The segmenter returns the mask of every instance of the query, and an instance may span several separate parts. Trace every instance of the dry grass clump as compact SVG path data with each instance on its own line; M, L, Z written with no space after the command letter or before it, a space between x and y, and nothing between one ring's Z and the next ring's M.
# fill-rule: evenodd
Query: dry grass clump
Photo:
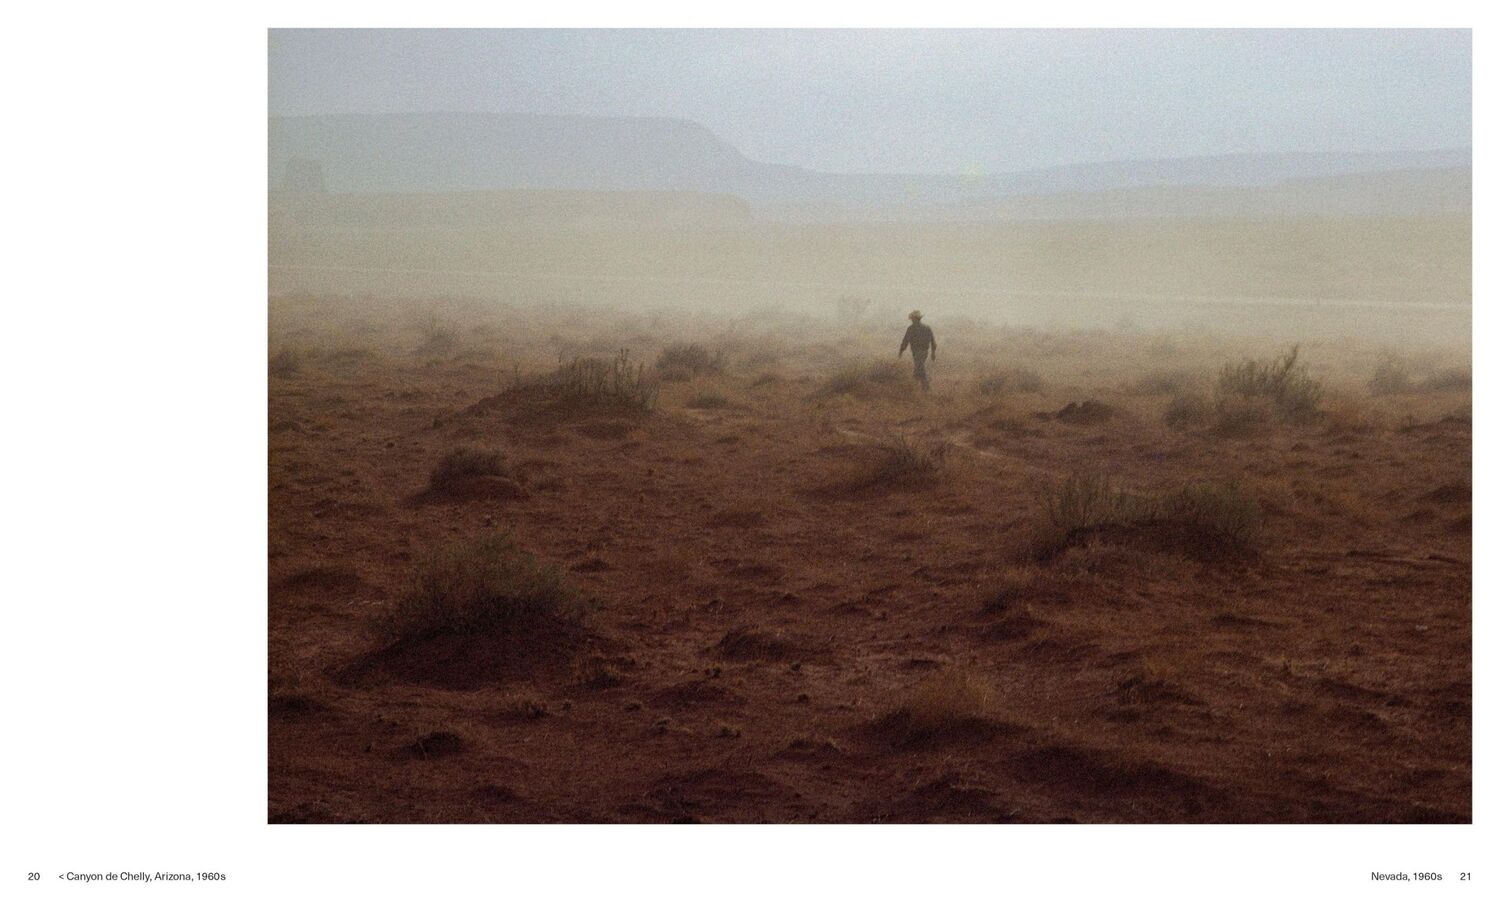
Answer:
M1264 519L1258 501L1235 481L1224 483L1198 482L1185 484L1156 499L1156 510L1160 519L1179 521L1208 531L1219 540L1237 548L1251 548L1258 540Z
M1157 495L1129 491L1104 474L1075 474L1045 489L1042 496L1047 524L1031 541L1030 555L1037 560L1048 560L1070 547L1112 534L1198 553L1252 550L1259 542L1264 516L1256 499L1235 482L1191 482ZM1153 530L1158 533L1137 537L1137 533Z
M656 369L662 380L669 381L684 381L701 376L721 372L723 367L723 353L711 354L703 345L695 343L678 343L667 346L659 355L656 362Z
M470 635L517 630L551 620L572 620L580 617L585 600L558 567L541 563L506 534L495 534L458 545L443 547L429 552L414 569L406 588L389 613L383 616L382 629L397 639L419 639L445 633Z
M869 477L869 485L898 486L920 486L930 484L938 480L946 469L946 458L951 446L946 442L928 444L901 435L878 446L879 456Z
M274 376L285 377L299 373L302 367L302 355L294 348L285 348L272 355L269 361L269 373Z
M994 730L993 714L996 697L993 688L975 676L957 669L947 669L921 682L899 705L872 723L872 730L897 747L912 747L977 735Z
M904 388L909 377L900 364L888 361L878 361L868 365L850 363L840 367L819 387L816 395L822 397L842 395L867 396L878 393Z
M644 365L631 362L628 351L622 350L611 360L589 357L575 357L569 361L560 363L550 382L564 400L589 405L615 407L646 413L654 409L660 390L659 382L646 374Z
M1061 483L1049 485L1042 495L1048 524L1066 533L1107 524L1126 525L1148 519L1152 514L1151 497L1128 491L1104 474L1073 474Z
M431 471L429 478L429 487L435 490L449 488L456 482L466 478L484 476L508 477L509 473L503 455L494 451L460 446L448 452Z
M1216 395L1221 403L1235 399L1262 400L1267 402L1279 418L1290 421L1306 419L1315 414L1323 393L1322 384L1308 375L1305 365L1298 363L1300 348L1295 344L1274 360L1247 359L1237 364L1226 364L1221 370L1216 387Z
M1017 367L1004 370L987 376L979 381L976 386L979 393L986 395L995 395L1007 393L1032 393L1041 391L1044 385L1042 378L1034 370Z

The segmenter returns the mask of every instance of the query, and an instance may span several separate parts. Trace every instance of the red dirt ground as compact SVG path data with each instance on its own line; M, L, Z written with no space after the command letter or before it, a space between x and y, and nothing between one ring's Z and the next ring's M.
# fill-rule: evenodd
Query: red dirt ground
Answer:
M927 398L902 379L835 396L816 393L837 362L825 348L787 348L781 357L732 356L722 376L667 386L649 417L588 410L539 415L507 387L514 373L546 365L508 361L480 326L464 329L457 352L414 358L419 342L394 323L340 327L337 340L303 309L272 308L273 339L325 346L270 379L269 819L278 822L1469 822L1471 807L1470 429L1465 391L1372 398L1355 391L1310 424L1265 423L1246 436L1168 429L1159 415L1168 398L1124 392L1143 367L1117 351L1138 341L1106 335L1031 336L1045 390L990 398L971 391L988 350L976 336L952 337ZM597 603L581 626L388 645L373 620L399 593L421 551L505 529L530 553L563 567ZM1106 472L1138 490L1234 478L1250 489L1266 515L1262 545L1252 554L1206 557L1169 532L1121 527L1092 534L1040 564L1019 555L1044 519L1039 490L1073 473ZM869 488L849 482L892 434L951 445L941 477L928 486ZM501 451L516 478L441 496L423 495L432 465L459 444ZM915 692L962 677L986 694L983 705L929 734L906 734L899 709ZM1190 366L1269 350L1205 340ZM1097 421L1046 417L1089 398L1115 408ZM726 408L686 407L706 387L726 396ZM1013 334L993 342L1004 358L1026 354Z

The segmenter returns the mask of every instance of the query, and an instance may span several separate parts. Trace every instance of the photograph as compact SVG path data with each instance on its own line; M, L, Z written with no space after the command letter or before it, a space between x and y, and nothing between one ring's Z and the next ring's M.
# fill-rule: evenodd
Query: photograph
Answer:
M1434 30L317 30L272 30L269 36L269 803L269 823L1465 823L1471 822L1471 180L1469 32Z

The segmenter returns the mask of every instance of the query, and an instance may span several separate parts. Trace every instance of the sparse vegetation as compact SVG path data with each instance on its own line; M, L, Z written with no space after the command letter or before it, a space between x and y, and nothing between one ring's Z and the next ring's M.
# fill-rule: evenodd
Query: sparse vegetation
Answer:
M835 396L843 394L866 396L879 390L886 391L904 386L908 376L899 363L887 361L879 361L868 365L849 363L837 369L818 389L818 396Z
M578 403L621 408L641 412L648 412L654 409L660 390L659 382L647 374L643 364L632 363L628 351L622 350L611 360L580 356L559 364L551 382L563 399Z
M1267 400L1278 417L1287 420L1298 420L1310 417L1315 413L1323 392L1322 384L1308 375L1305 365L1298 363L1300 347L1294 344L1286 353L1270 361L1249 359L1222 367L1216 387L1216 394L1221 403L1235 398Z
M1250 550L1259 540L1263 517L1258 502L1237 483L1190 482L1156 495L1130 491L1103 474L1075 474L1045 490L1042 497L1048 526L1032 540L1031 556L1044 560L1096 532L1109 528L1124 530L1170 526L1189 530L1195 535L1178 541L1187 547L1200 550Z
M494 534L463 544L439 548L427 554L415 569L405 591L382 621L383 629L392 636L405 639L423 638L442 633L471 634L513 631L547 620L571 620L581 615L585 599L558 567L542 563L525 551L507 534Z
M926 485L936 481L946 468L946 459L950 446L945 442L925 443L903 435L878 445L879 456L869 480L870 485L881 485L890 487Z

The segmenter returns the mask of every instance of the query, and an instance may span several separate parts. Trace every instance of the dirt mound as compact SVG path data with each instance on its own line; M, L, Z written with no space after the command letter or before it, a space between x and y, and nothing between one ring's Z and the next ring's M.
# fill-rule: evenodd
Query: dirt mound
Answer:
M919 786L894 806L889 819L896 822L931 822L1004 823L1018 821L1019 810L1002 804L997 793L965 779L958 774L950 772Z
M1434 503L1447 504L1469 504L1472 499L1472 490L1470 482L1466 480L1461 480L1440 485L1421 496L1421 500Z
M752 818L765 819L777 804L799 799L795 791L763 774L726 768L706 768L687 772L665 774L659 777L647 793L646 804L662 817L675 822L694 822L713 819L724 814L742 815L747 810Z
M367 589L367 585L357 572L344 568L320 566L299 571L290 575L276 584L278 590L291 593L341 594L355 594Z
M1130 524L1106 524L1075 529L1062 537L1054 551L1044 554L1043 561L1048 561L1070 549L1093 545L1111 546L1169 555L1179 555L1204 563L1243 561L1254 557L1255 552L1236 540L1215 533L1210 529L1194 522L1162 519Z
M477 635L441 634L425 638L400 641L363 657L336 674L336 680L345 686L365 687L390 681L456 690L470 690L503 681L564 674L571 666L573 653L587 642L600 647L601 641L564 622L538 622L532 626L511 632Z
M487 501L520 501L530 497L526 490L515 481L505 477L490 475L477 475L457 478L449 481L439 488L429 489L413 497L410 502L415 505L465 503Z
M670 708L692 706L703 704L732 704L744 702L742 698L726 687L708 680L698 679L670 686L657 691L648 699L652 705L661 708Z
M765 514L757 510L729 510L719 512L710 519L708 523L709 528L722 529L730 528L739 529L757 528L766 524Z
M1220 793L1200 780L1155 763L1133 761L1105 751L1074 745L1050 745L1025 749L1010 761L1011 770L1021 781L1046 787L1086 802L1099 798L1110 798L1116 802L1137 804L1139 809L1153 807L1179 816L1192 817L1202 814L1206 806L1223 801Z
M423 759L435 758L454 755L463 751L467 746L465 740L457 733L446 731L435 731L419 738L406 747L406 751L409 755Z

